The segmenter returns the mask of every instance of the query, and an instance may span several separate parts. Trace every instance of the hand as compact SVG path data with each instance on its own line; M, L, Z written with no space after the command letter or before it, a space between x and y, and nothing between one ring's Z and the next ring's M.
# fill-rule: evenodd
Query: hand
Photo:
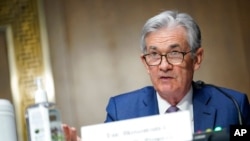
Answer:
M64 141L81 141L81 139L78 135L77 137L77 133L76 128L68 126L67 124L62 124L62 126L65 137L66 140Z

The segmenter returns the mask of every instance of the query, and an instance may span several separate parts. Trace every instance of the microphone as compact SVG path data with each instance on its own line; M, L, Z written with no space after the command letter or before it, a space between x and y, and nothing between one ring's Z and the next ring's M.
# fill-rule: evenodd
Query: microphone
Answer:
M198 89L203 87L205 85L211 86L215 88L223 94L233 102L237 110L239 123L241 125L243 125L242 118L242 114L240 110L239 105L235 99L235 98L230 95L224 91L219 87L212 84L205 84L203 81L199 80L195 82L195 84Z

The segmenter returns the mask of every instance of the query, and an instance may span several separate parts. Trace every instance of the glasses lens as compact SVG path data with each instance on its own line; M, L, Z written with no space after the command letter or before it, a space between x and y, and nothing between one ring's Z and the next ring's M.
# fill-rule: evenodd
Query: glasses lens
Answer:
M167 55L168 62L172 64L178 64L182 63L183 58L183 54L180 52L169 52Z
M154 53L150 54L148 54L144 56L146 61L148 65L159 65L161 61L161 55Z

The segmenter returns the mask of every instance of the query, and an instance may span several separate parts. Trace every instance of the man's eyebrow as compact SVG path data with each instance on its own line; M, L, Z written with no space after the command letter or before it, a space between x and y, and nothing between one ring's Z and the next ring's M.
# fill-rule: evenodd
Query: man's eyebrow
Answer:
M177 44L172 44L168 47L171 49L178 48L182 47L180 45L176 43ZM149 46L149 49L155 50L159 47L156 46Z
M156 50L157 48L157 46L149 46L149 49Z
M178 44L173 44L169 46L171 49L178 48L182 47Z

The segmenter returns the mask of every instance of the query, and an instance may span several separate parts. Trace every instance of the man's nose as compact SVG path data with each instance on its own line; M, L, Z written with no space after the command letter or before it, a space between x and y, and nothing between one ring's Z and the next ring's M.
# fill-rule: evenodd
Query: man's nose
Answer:
M168 62L166 54L165 56L162 56L161 60L162 58L160 65L159 65L161 69L166 70L164 69L168 69L173 66L172 65L172 64Z

